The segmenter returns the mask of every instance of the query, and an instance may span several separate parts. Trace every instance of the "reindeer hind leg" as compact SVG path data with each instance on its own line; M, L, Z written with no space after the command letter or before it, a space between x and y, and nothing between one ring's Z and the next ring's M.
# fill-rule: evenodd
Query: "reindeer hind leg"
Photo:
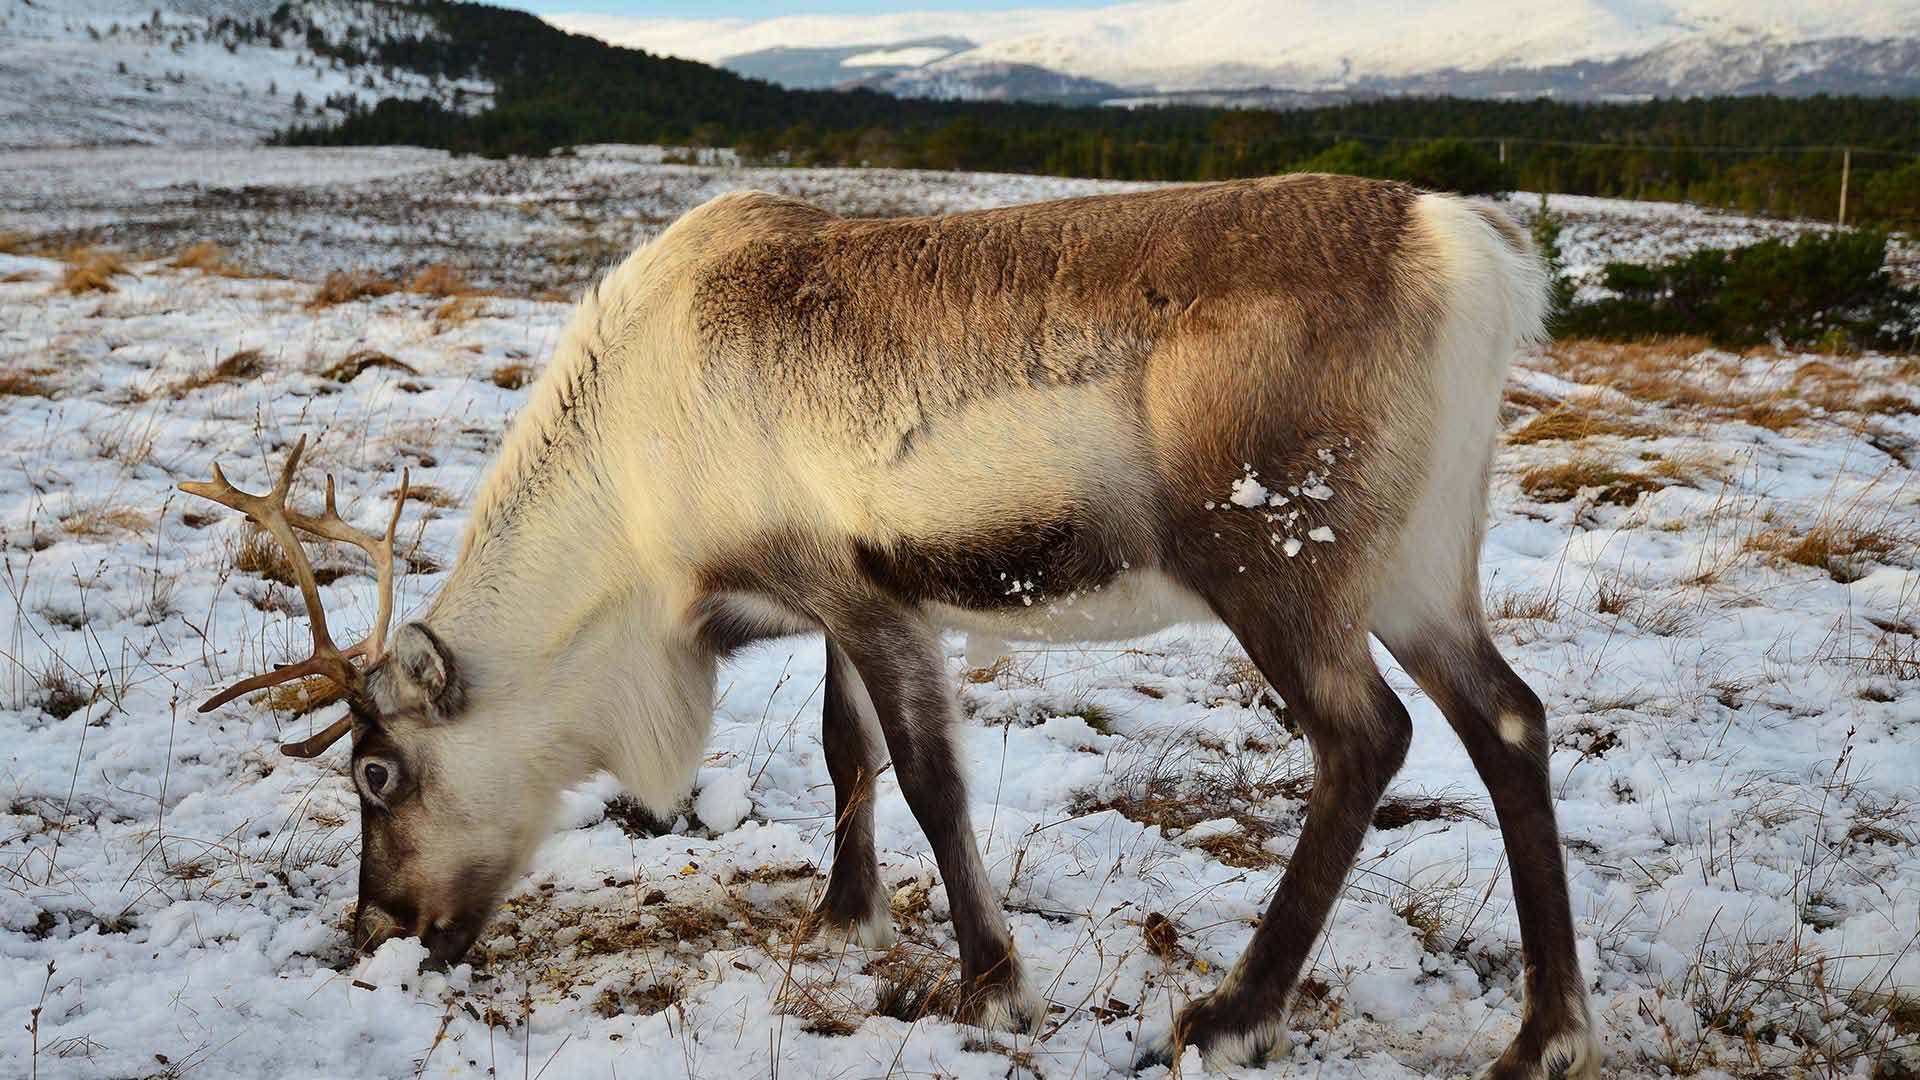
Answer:
M1181 1011L1168 1038L1149 1050L1140 1065L1173 1061L1183 1044L1197 1045L1210 1068L1230 1067L1258 1062L1283 1041L1286 1003L1346 879L1382 794L1404 759L1412 734L1407 710L1373 666L1364 634L1341 629L1337 620L1306 618L1261 601L1257 589L1214 602L1214 607L1298 719L1312 749L1316 776L1304 827L1269 908L1248 948L1215 990Z
M1524 1020L1515 1041L1481 1075L1499 1080L1598 1080L1601 1051L1594 1034L1577 954L1566 878L1548 776L1548 735L1542 702L1501 656L1475 611L1460 611L1452 618L1417 632L1404 629L1382 636L1390 650L1434 701L1460 737L1491 796L1506 849L1521 932L1525 969Z

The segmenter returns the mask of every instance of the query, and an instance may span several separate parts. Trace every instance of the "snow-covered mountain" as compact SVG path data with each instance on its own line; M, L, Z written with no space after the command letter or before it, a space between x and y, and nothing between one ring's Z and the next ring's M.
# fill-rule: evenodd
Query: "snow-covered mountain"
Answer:
M446 81L372 63L368 54L378 40L432 34L433 26L425 16L401 5L364 0L22 0L0 0L0 148L117 143L215 144L256 141L290 125L338 118L347 101L373 102L385 97L432 98L454 107L479 108L491 99L491 87L478 81Z
M648 51L706 61L793 85L874 85L911 95L948 97L1027 96L1009 81L1099 96L1108 86L1135 96L1200 91L1232 96L1258 88L1323 93L1455 93L1486 96L1547 94L1579 98L1766 92L1920 93L1920 0L1207 0L1137 0L1094 9L721 19L653 19L595 15L551 15L554 24ZM935 48L902 48L903 43L933 39Z

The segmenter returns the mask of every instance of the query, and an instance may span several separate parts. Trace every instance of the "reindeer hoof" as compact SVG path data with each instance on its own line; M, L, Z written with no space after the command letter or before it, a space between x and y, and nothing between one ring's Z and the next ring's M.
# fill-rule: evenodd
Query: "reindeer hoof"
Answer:
M1475 1080L1600 1080L1601 1047L1588 1028L1577 1028L1545 1039L1531 1038L1524 1032L1502 1056L1482 1069Z
M842 940L864 949L887 949L897 943L898 936L890 911L883 907L868 915L851 919L836 913L823 904L813 911L817 935Z
M1185 1046L1192 1045L1199 1050L1203 1065L1209 1070L1216 1071L1254 1065L1266 1059L1285 1038L1285 1025L1279 1018L1207 995L1191 1003L1181 1011L1170 1031L1150 1041L1134 1066L1136 1071L1158 1066L1172 1066Z
M1044 999L1027 988L1022 979L1011 985L996 985L983 988L973 993L968 1009L970 1019L978 1026L988 1030L1027 1034L1037 1033L1047 1013L1047 1005Z

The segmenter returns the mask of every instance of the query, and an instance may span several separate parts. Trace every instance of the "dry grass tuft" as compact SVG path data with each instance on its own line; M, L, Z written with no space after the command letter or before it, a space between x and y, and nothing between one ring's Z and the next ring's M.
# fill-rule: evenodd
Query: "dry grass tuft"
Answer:
M480 298L473 296L457 296L447 300L433 312L433 333L438 334L466 323L481 312L483 305Z
M1754 399L1728 407L1725 411L1728 415L1759 428L1775 432L1781 432L1798 426L1810 415L1810 411L1799 403L1760 399Z
M1506 436L1507 443L1515 445L1528 445L1552 441L1578 441L1601 435L1635 436L1648 434L1648 429L1642 425L1569 405L1559 405L1539 414L1526 424Z
M0 277L0 284L15 284L39 280L39 275L33 271L23 269L14 271Z
M1851 661L1866 673L1901 681L1920 679L1920 637L1888 630L1879 637L1865 655Z
M1728 382L1740 358L1714 350L1710 342L1694 337L1672 337L1633 343L1602 342L1584 339L1557 340L1546 352L1547 367L1571 381L1609 388L1638 400L1747 422L1774 432L1798 425L1811 414L1806 407L1780 398L1773 392L1729 388ZM1851 378L1830 365L1807 365L1807 382L1823 385L1833 384L1832 373Z
M84 687L61 666L51 664L38 677L40 693L39 708L54 719L62 720L92 703L98 690Z
M1101 790L1081 792L1073 802L1072 813L1084 814L1111 810L1139 824L1157 826L1172 839L1205 822L1229 819L1235 823L1233 830L1196 839L1187 845L1225 864L1243 868L1265 868L1277 865L1281 858L1266 849L1265 842L1279 832L1279 821L1262 812L1276 799L1305 800L1312 790L1312 774L1305 761L1294 754L1278 757L1245 747L1220 759L1204 758L1196 764L1178 741L1118 772Z
M65 256L66 268L56 289L75 296L93 292L111 293L118 291L111 278L132 274L124 259L116 253L96 251L88 248L79 248Z
M197 270L210 275L229 277L240 276L241 272L229 262L227 251L211 241L202 241L183 248L169 264L176 269Z
M529 365L521 364L509 364L495 370L489 378L494 385L503 389L512 390L523 389L534 380L534 373Z
M434 574L440 572L443 568L438 558L421 543L417 542L399 555L406 562L406 574Z
M409 502L421 502L433 507L444 508L456 507L460 505L459 498L442 488L427 484L410 484L407 490L407 498ZM397 486L386 493L388 498L397 497L400 493Z
M1475 820L1484 824L1488 821L1474 801L1443 795L1391 795L1384 799L1376 810L1373 822L1375 829L1388 830L1422 822Z
M1860 412L1877 415L1896 415L1903 416L1920 415L1920 403L1899 394L1888 392L1875 395L1859 402L1856 409Z
M62 528L73 535L87 537L100 537L114 531L139 532L146 530L151 523L143 513L128 507L114 507L101 505L74 512L61 519Z
M1850 583L1865 575L1864 563L1874 560L1884 561L1898 553L1913 555L1914 539L1885 524L1872 525L1857 521L1839 520L1820 523L1803 532L1775 529L1756 534L1747 540L1746 549L1778 557L1788 562L1825 571L1835 582Z
M398 284L369 270L331 272L324 280L306 306L311 311L343 303L389 295L399 290Z
M315 677L281 684L258 694L252 700L275 711L288 713L297 718L326 707L344 699L344 691L336 684L325 678Z
M1556 503L1570 501L1590 490L1596 503L1630 507L1643 496L1663 489L1665 485L1650 476L1625 470L1589 457L1577 457L1561 464L1536 466L1520 476L1520 487L1528 496L1542 502Z
M260 349L243 349L230 354L204 371L196 373L176 384L172 391L176 398L196 390L217 384L236 382L251 378L261 373L265 369L264 355Z
M417 370L389 355L372 349L362 349L351 353L340 361L321 371L324 378L339 382L350 382L370 368L377 367L392 369L411 375L418 375Z
M1497 621L1530 620L1550 621L1558 618L1562 602L1555 596L1545 591L1513 590L1504 590L1494 594L1486 610L1487 618Z
M478 292L469 284L458 269L446 263L436 263L420 271L407 286L407 291L439 298L464 297Z
M957 1016L963 1009L955 962L945 952L903 941L867 965L863 971L879 983L872 1013L909 1023L916 1023L930 1015Z
M28 372L12 371L0 373L0 397L33 397L50 398L54 396L54 388L42 379Z
M11 255L26 254L33 250L34 244L33 238L26 234L14 231L0 231L0 254Z
M233 564L236 569L291 588L299 588L293 566L285 550L272 536L255 526L250 525L234 556ZM339 567L317 564L313 566L315 580L322 585L326 585L346 575L347 571Z

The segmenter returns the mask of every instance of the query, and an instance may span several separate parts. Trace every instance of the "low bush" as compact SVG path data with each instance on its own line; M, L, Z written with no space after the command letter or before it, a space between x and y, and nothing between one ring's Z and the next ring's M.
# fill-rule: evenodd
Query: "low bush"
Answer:
M1794 240L1771 239L1736 250L1702 250L1657 266L1609 263L1602 283L1614 296L1561 311L1553 326L1556 335L1625 340L1672 334L1698 334L1725 348L1743 349L1772 342L1842 351L1849 347L1908 352L1920 347L1920 291L1900 286L1885 269L1886 235L1878 232L1849 231L1804 235Z

